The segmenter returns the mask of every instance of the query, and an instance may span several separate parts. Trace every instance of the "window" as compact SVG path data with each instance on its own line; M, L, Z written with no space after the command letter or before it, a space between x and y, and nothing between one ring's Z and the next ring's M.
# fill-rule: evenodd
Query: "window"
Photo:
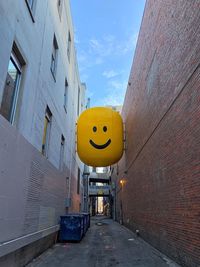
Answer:
M60 19L61 18L62 10L62 8L63 0L57 0L57 6Z
M68 38L67 49L67 53L68 59L70 62L70 58L71 54L70 56L71 52L71 35L69 31L68 33Z
M52 114L48 106L47 106L45 114L44 128L42 144L42 154L47 157L48 157L48 152L50 140L50 134L52 119Z
M65 85L64 98L64 108L67 113L67 109L68 95L68 83L66 78L65 80Z
M77 194L80 194L80 177L81 173L79 167L78 169L78 175L77 179L78 177L77 182Z
M30 14L33 21L34 23L34 14L35 10L36 0L25 0Z
M77 107L77 115L79 115L80 109L80 87L78 87L78 94Z
M13 124L15 117L16 107L17 109L18 98L22 73L22 68L25 64L25 62L22 57L15 43L14 42L13 46L10 59L9 62L7 75L5 83L4 88L0 112L9 122Z
M63 170L64 160L64 151L65 139L63 135L62 134L61 139L60 154L60 170Z
M55 36L54 34L53 43L53 47L51 59L51 71L54 79L56 82L56 72L57 64L58 50L58 46L57 41Z

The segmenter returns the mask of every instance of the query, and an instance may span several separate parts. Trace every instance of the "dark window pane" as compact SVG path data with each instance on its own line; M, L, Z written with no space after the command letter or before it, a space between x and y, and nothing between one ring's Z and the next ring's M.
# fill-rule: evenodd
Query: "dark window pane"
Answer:
M12 110L16 95L18 84L20 73L16 66L14 64L12 60L13 59L10 59L9 63L7 76L5 84L4 90L1 107L0 113L10 122Z

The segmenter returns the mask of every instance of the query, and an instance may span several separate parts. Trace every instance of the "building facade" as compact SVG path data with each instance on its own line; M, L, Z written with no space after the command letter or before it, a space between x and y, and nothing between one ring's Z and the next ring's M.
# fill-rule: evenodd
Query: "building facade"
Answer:
M83 164L77 159L75 142L76 122L77 118L85 106L85 95L86 85L80 82L74 42L73 26L70 11L70 4L68 0L22 0L16 1L10 0L0 2L0 36L1 41L0 54L0 157L0 255L0 264L11 264L13 259L21 253L26 253L20 259L19 266L24 265L33 256L46 248L54 240L59 227L59 216L71 211L77 212L82 209L81 203L82 197L82 182Z
M199 219L200 209L200 115L200 69L199 65L200 59L199 39L200 33L199 23L200 19L199 6L199 1L161 1L147 0L145 9L125 99L122 112L126 133L126 149L123 158L114 168L112 177L116 182L116 194L117 198L116 213L118 220L134 231L139 230L140 236L183 266L200 266L200 223Z

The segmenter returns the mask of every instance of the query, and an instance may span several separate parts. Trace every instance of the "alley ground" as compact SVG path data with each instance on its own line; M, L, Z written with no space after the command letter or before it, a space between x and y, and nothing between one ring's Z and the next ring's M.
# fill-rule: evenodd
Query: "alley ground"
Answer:
M80 243L58 243L52 248L48 250L36 259L26 266L29 267L65 267L110 267L114 266L121 267L177 267L179 266L155 249L124 227L110 219L102 216L97 216L92 218L91 222L91 226L86 235Z

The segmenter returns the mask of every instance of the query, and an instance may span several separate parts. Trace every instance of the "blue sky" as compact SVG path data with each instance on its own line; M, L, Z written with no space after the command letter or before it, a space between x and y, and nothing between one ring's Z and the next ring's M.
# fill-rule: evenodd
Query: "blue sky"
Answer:
M105 0L71 0L71 9L73 22L75 30L75 42L77 53L79 69L81 81L86 83L87 87L87 97L91 97L91 106L114 105L122 105L127 85L136 44L139 31L145 3L145 0L127 0L123 1Z

